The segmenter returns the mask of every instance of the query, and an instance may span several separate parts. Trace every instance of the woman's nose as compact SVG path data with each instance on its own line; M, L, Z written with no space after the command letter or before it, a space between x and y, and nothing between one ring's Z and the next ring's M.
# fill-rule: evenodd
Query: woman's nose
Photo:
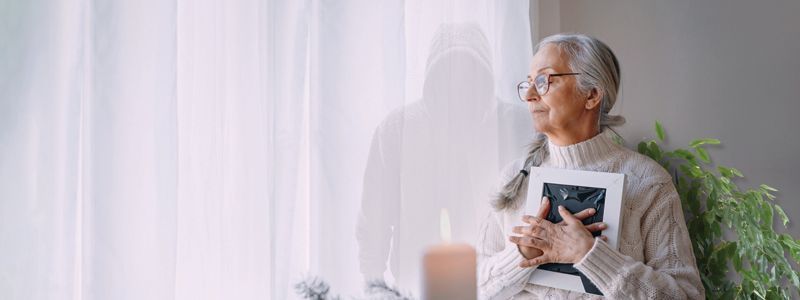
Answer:
M539 96L534 87L530 87L532 88L529 88L526 94L526 101L529 102L539 100Z

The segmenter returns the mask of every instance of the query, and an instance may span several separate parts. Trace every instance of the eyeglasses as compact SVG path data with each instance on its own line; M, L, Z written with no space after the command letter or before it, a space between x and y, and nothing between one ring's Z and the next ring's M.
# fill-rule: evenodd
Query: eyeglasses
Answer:
M570 75L578 75L582 73L559 73L557 74L541 74L535 77L533 81L533 85L535 86L537 94L541 96L546 94L549 90L550 84L552 83L551 78L556 77ZM531 87L531 83L528 81L524 81L517 84L518 93L520 100L524 102L528 101L527 95Z

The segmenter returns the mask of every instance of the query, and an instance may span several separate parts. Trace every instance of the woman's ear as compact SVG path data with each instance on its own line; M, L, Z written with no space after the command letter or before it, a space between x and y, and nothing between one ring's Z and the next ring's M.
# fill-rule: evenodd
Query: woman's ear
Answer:
M599 89L595 88L592 88L589 92L586 99L585 108L588 110L593 110L598 107L600 106L602 99L602 93Z

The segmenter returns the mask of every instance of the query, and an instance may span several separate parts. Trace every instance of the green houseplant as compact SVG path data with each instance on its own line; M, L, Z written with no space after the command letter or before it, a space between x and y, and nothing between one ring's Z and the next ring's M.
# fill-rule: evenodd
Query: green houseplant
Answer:
M738 169L722 166L713 167L707 146L721 144L718 139L700 139L692 141L688 148L668 151L661 147L666 135L662 125L656 121L655 129L658 140L644 141L638 144L638 152L648 156L658 162L672 174L681 199L686 221L703 283L708 298L736 299L787 299L800 291L800 282L796 265L800 260L800 241L787 234L778 234L772 227L777 217L785 228L790 221L780 206L773 202L775 189L763 184L753 189L740 189L734 179L744 176Z

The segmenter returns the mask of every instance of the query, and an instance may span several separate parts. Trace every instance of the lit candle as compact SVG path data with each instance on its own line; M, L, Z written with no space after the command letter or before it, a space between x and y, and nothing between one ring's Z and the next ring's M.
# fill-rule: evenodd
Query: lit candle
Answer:
M441 220L440 232L444 243L429 247L425 252L423 259L423 289L422 300L450 299L471 300L477 299L476 252L472 247L466 244L456 244L450 243L450 223L447 211L442 209L440 220Z

